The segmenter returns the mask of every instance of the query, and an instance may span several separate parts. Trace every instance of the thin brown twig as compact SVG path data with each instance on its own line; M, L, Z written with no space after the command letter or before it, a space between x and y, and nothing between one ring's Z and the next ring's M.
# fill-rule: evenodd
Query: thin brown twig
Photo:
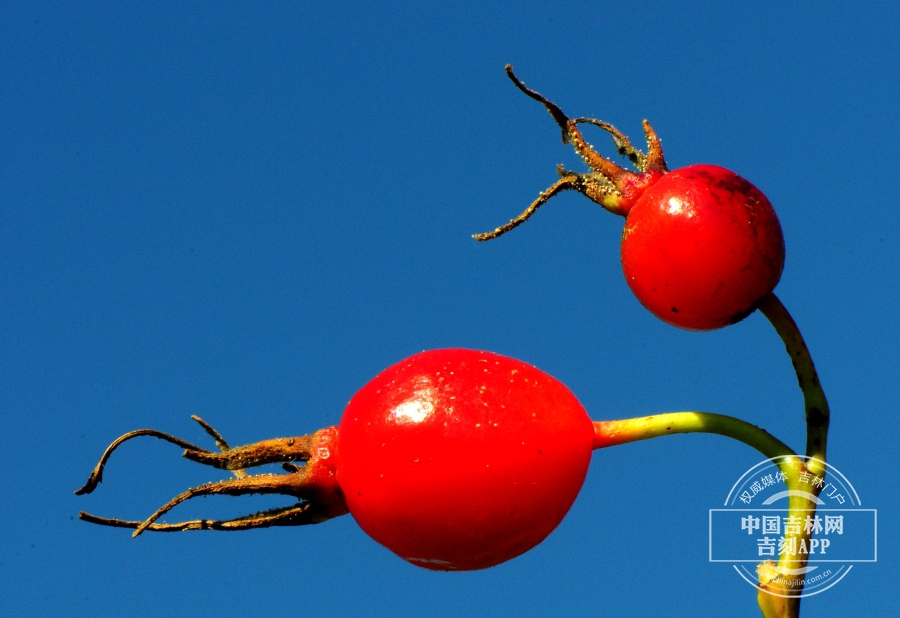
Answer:
M173 523L152 523L144 529L156 532L173 532L193 530L212 530L235 531L276 526L287 526L317 523L313 505L307 502L291 506L273 509L229 520L212 520L202 519ZM102 517L83 512L79 512L79 519L95 524L113 527L136 529L142 526L145 522Z

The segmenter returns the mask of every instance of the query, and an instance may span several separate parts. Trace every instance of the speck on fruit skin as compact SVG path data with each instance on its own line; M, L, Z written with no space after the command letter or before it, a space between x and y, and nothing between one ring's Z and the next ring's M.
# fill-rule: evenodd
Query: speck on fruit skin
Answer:
M339 428L337 479L353 517L371 537L413 564L435 570L469 570L489 567L510 559L537 545L558 525L574 501L587 473L593 442L593 424L576 398L563 384L528 364L488 352L453 349L423 352L382 372L355 395L346 409ZM453 366L454 379L438 383L434 373L448 363ZM390 390L379 387L384 381L394 381L398 388ZM492 361L486 373L483 360Z

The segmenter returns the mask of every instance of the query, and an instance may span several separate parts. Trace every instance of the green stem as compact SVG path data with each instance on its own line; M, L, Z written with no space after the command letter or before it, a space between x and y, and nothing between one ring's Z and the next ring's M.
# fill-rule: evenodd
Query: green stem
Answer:
M790 314L774 293L770 293L762 302L759 309L771 323L782 340L791 359L803 395L807 430L806 463L788 476L789 489L800 489L798 482L799 475L803 470L824 478L827 443L827 435L830 417L829 407L809 351L797 326ZM797 618L800 612L800 598L796 596L787 597L779 596L788 593L798 594L803 586L787 586L785 579L800 579L804 576L798 572L807 564L806 555L792 556L785 552L779 556L778 564L764 563L760 566L760 591L758 595L758 602L764 618ZM789 498L789 516L815 515L816 503L803 497L801 492ZM796 536L797 542L808 541L811 533L804 530L799 533L785 536ZM818 490L812 489L813 494L818 494Z
M796 455L788 446L761 428L734 417L711 413L690 411L668 413L638 418L608 421L594 421L594 449L680 433L711 433L733 438L754 448L768 458Z
M809 351L796 324L787 310L774 293L770 293L763 301L759 309L770 321L781 338L790 357L796 373L799 386L803 394L807 429L807 440L806 455L823 463L809 462L810 471L821 476L825 471L823 465L826 459L827 435L830 417L829 407Z

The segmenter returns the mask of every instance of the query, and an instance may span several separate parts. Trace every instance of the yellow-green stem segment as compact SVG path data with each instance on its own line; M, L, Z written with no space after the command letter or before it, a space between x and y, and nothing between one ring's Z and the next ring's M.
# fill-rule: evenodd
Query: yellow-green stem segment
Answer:
M668 413L632 419L594 422L594 449L674 434L687 433L711 433L730 437L756 449L768 458L796 455L788 446L761 428L736 418L719 414L692 411Z

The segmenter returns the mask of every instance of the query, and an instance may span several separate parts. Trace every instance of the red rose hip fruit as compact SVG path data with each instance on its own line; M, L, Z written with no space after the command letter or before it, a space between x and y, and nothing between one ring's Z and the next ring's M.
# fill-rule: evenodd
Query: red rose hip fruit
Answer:
M542 103L562 130L563 142L570 143L592 171L580 174L557 167L560 179L548 188L522 214L495 230L473 236L480 241L496 238L526 221L538 208L560 192L574 189L613 213L626 217L621 247L621 260L627 283L641 303L664 322L686 329L710 330L736 323L754 311L779 282L784 263L785 251L782 230L770 202L757 188L730 170L710 165L694 165L672 171L667 170L659 138L646 120L643 125L648 145L646 154L632 146L628 138L609 123L589 118L569 119L559 107L535 91L526 88L507 65L507 75L523 93ZM610 133L620 155L627 156L638 170L632 172L599 155L583 138L578 124L592 124Z
M528 364L489 352L449 349L423 352L390 367L367 384L349 401L339 426L337 477L351 515L371 537L412 564L435 570L471 570L489 567L518 556L541 542L560 523L577 496L587 472L593 441L593 425L582 405L562 383Z
M750 314L779 281L785 260L784 241L779 221L768 199L753 185L731 171L713 165L693 165L669 172L647 188L627 214L621 246L621 261L626 281L640 302L656 316L671 325L694 330L709 330L735 323Z
M219 433L199 417L193 417L215 440L220 451L211 451L157 430L143 429L124 434L107 448L79 495L93 492L100 482L107 459L121 444L140 436L150 436L182 446L185 458L217 468L234 471L235 478L199 485L179 494L143 521L129 521L80 513L79 518L107 526L133 528L135 537L146 531L237 530L316 524L350 513L371 537L412 564L435 570L471 570L491 567L522 554L542 541L559 524L580 492L596 442L594 425L574 395L558 380L525 363L493 353L460 349L424 351L388 368L359 390L347 405L340 424L301 436L271 439L232 448ZM160 522L160 518L184 501L201 495L281 494L295 498L297 503L227 520L198 519L173 523ZM247 474L248 469L269 464L281 464L287 474Z

